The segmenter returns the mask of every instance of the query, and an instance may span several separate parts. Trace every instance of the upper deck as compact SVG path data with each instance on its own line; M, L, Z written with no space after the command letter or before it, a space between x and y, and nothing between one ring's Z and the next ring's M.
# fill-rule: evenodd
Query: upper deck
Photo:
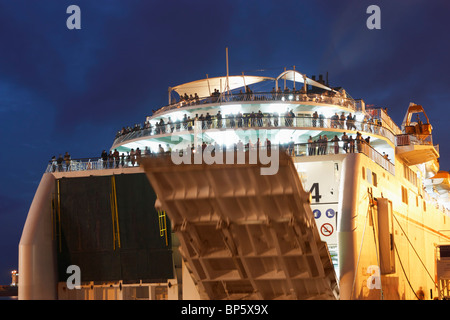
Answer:
M210 78L191 82L169 89L169 105L154 111L152 116L148 117L143 125L134 125L134 127L124 127L117 134L111 149L116 149L120 152L128 152L132 149L148 147L154 152L158 152L159 145L166 149L175 147L172 136L176 135L186 141L191 139L196 122L200 122L199 127L203 130L223 131L220 141L225 140L229 143L236 143L243 138L242 134L229 132L251 129L270 134L273 143L285 144L291 139L298 143L306 143L310 137L314 139L326 135L329 140L336 136L340 138L346 133L354 136L358 131L370 137L372 145L383 148L378 151L388 153L393 159L397 133L402 133L383 109L367 109L363 100L354 100L343 88L330 88L321 76L316 82L315 77L309 78L294 70L287 70L276 78L249 76L241 76ZM179 95L178 99L173 98L174 91ZM218 139L210 138L208 142L212 142ZM221 134L213 134L217 138Z
M433 145L428 117L418 132L418 124L411 121L411 114L400 129L387 114L387 109L367 107L362 99L354 99L341 87L330 88L321 76L317 81L294 70L288 70L275 78L251 76L240 76L209 78L186 83L169 89L169 104L154 111L152 115L147 117L144 124L123 128L117 134L111 149L126 154L138 149L148 154L155 154L195 147L199 147L197 138L201 136L201 143L229 148L242 142L248 146L269 142L273 145L287 146L292 145L292 156L315 156L319 153L309 152L310 146L323 145L322 155L326 154L349 153L348 144L359 139L363 146L358 152L363 152L389 172L394 175L396 162L400 162L404 168L427 162L436 162L439 155L439 147ZM411 106L408 113L417 112L417 105ZM423 174L428 178L435 174L427 172ZM430 133L424 132L426 128L430 129Z

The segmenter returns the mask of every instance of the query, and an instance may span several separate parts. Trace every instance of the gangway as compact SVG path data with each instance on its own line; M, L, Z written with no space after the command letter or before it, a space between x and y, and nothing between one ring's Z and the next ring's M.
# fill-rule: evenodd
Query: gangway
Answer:
M173 164L170 154L143 158L141 163L151 184L157 195L156 206L158 210L165 211L180 242L180 251L193 279L201 298L214 300L225 299L324 299L333 300L339 298L338 282L326 242L321 241L310 205L309 193L304 190L292 160L285 152L276 150L279 154L279 169L275 175L262 175L260 170L263 165L259 161L251 165L247 151L245 164L185 164Z

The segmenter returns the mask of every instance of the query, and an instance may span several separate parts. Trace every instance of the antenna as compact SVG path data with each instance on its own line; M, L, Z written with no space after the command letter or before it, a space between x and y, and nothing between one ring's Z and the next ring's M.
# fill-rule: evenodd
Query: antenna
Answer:
M210 84L208 78L208 74L206 74L206 77L208 85L209 94L211 97L211 93Z
M226 66L227 76L226 81L227 79L226 84L226 89L228 95L229 92L229 73L228 56L228 47L226 47Z
M294 70L293 75L293 89L295 92L296 87L295 74L295 64L293 67L293 72Z

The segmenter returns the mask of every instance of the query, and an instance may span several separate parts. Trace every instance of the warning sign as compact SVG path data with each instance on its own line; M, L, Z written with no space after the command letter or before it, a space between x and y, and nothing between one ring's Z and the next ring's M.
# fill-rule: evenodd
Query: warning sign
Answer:
M319 219L321 216L321 211L316 209L316 210L313 211L313 212L315 219Z
M334 229L332 225L328 223L324 223L320 228L320 232L325 236L331 236L333 233Z
M335 215L335 211L332 209L328 209L326 212L326 216L329 218L333 218Z
M321 240L327 242L328 246L333 246L337 245L337 234L338 236L337 227L337 215L338 217L337 208L338 210L337 204L328 204L314 204L312 207L314 218L317 228L317 230L321 238Z

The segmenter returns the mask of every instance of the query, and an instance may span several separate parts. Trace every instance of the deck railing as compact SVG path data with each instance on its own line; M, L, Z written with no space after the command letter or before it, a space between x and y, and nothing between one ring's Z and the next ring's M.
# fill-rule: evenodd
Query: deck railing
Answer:
M432 136L433 135L426 135L420 136L422 135L407 134L403 134L401 135L397 135L396 138L397 146L416 145L433 145Z
M190 119L183 121L178 121L136 130L123 134L118 134L113 144L113 147L126 141L137 139L142 137L188 132L193 131L195 126L203 130L212 129L231 129L244 128L262 129L285 128L308 128L313 130L317 128L326 129L337 129L347 131L359 131L363 133L372 133L386 137L389 141L395 145L396 139L391 130L383 126L364 121L348 120L337 120L330 118L296 117L265 115L258 117L257 113L253 119L247 113L243 117L228 117L219 119L215 116L208 120L198 120Z
M243 102L274 101L297 102L311 102L338 105L356 111L357 103L351 98L344 98L326 94L304 93L294 92L284 92L280 93L274 92L258 92L230 94L224 93L218 96L213 96L197 98L193 98L179 101L163 107L155 111L153 115L157 115L167 111L192 106L202 105L216 103Z
M364 141L353 140L353 142L337 141L318 141L311 143L304 143L296 144L292 143L279 146L281 149L286 151L290 156L301 157L305 156L310 157L340 154L359 153L363 153L393 175L395 174L395 168L394 164ZM49 162L45 172L63 172L76 171L99 170L119 168L130 168L139 166L139 156L133 156L128 153L126 155L123 153L116 157L109 157L105 160L100 157L72 159L67 162L63 161L59 162L55 160ZM159 153L149 153L142 153L140 157L148 157L162 155ZM247 144L244 148L245 152L258 147ZM164 150L164 154L170 154L171 151ZM267 145L261 145L261 148L267 148ZM184 152L184 150L177 150L174 152ZM235 146L234 151L238 148ZM192 152L195 150L189 150Z

